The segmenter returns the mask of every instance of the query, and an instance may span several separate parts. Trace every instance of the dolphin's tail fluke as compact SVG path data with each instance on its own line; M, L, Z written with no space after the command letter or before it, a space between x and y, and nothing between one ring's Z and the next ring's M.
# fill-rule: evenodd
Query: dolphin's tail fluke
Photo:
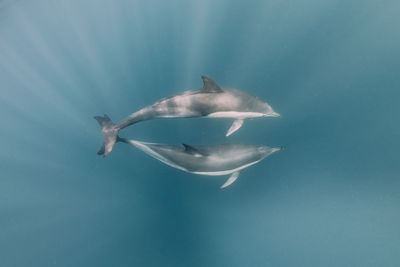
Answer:
M104 115L104 117L98 116L93 117L97 120L100 125L104 139L103 145L97 153L97 154L107 156L112 150L117 140L119 129L111 120L107 115Z

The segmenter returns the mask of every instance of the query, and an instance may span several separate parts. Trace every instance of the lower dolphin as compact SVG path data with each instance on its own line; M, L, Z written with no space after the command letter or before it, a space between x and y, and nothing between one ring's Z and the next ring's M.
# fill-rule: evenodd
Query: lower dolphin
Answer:
M225 144L209 146L193 146L185 144L181 145L171 145L152 143L142 142L135 140L130 140L118 137L118 141L130 144L138 148L153 157L170 166L186 172L203 175L218 176L231 174L227 181L220 188L224 188L233 183L239 176L241 170L257 163L275 152L281 150L281 146L273 148L265 146L238 144Z
M269 104L258 99L258 98L239 90L219 87L213 80L206 76L202 76L204 87L197 90L191 90L163 99L132 114L118 124L114 124L107 115L94 117L99 123L102 129L104 140L103 145L97 154L106 156L111 152L115 144L118 133L122 129L138 122L158 118L179 118L199 117L222 118L233 118L234 122L226 134L226 137L238 130L243 124L245 118L266 117L279 117L280 115L274 111Z

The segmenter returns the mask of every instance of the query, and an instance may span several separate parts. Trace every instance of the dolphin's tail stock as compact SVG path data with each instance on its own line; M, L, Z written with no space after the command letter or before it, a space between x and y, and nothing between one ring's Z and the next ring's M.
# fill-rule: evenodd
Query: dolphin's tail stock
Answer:
M103 144L99 151L98 150L97 154L107 156L112 150L117 140L119 129L111 120L107 115L104 115L104 117L98 116L93 117L97 120L100 125L102 132L104 140Z

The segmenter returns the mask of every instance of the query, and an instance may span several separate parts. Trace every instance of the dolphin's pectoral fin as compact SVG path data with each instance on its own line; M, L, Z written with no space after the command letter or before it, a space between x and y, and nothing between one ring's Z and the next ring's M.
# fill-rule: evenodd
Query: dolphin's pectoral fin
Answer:
M185 149L185 153L186 152L193 155L193 156L198 157L205 156L204 153L201 152L197 149L189 145L183 143L182 145L183 145Z
M239 119L235 120L229 129L226 134L226 136L229 136L236 131L243 125L244 121L243 119Z
M204 85L202 91L209 93L220 93L224 91L210 78L206 76L201 76L201 77L203 80Z
M222 186L220 187L221 189L226 187L230 185L236 181L236 180L239 176L240 172L234 172Z

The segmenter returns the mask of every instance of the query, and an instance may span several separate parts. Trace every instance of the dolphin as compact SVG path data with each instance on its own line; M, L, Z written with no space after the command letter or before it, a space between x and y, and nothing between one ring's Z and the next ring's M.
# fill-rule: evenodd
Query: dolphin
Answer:
M240 144L224 144L208 146L192 146L187 144L177 145L170 145L154 143L150 143L127 139L118 137L118 141L126 143L136 147L151 156L170 166L186 172L202 175L215 176L227 175L231 174L227 181L219 188L224 188L232 184L239 176L240 171L259 162L268 156L282 149L281 147L272 148L267 146Z
M227 132L226 137L237 131L242 126L245 119L259 117L280 117L280 114L274 111L269 104L260 100L256 97L236 89L221 88L210 78L206 76L202 76L203 84L203 88L195 90L191 90L169 97L160 100L130 115L118 124L114 124L107 115L94 117L100 125L102 130L104 141L102 147L97 154L106 156L111 152L116 142L119 131L122 129L138 122L158 118L183 118L198 117L221 118L233 118L234 122Z

